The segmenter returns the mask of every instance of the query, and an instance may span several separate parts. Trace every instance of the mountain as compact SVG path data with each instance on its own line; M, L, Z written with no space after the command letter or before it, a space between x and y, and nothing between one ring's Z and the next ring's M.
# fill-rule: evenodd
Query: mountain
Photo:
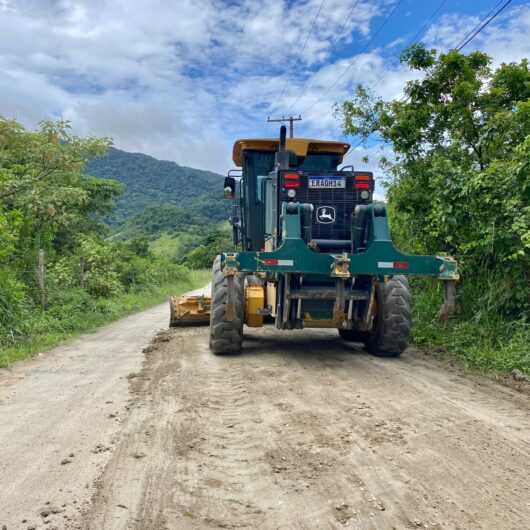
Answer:
M86 173L97 177L117 180L124 185L124 192L117 202L116 209L107 221L114 228L127 224L139 225L143 222L148 223L147 233L159 228L177 230L181 224L213 224L229 218L229 202L222 200L223 179L221 175L208 171L181 166L174 162L161 160L141 153L129 153L112 147L105 156L95 159L87 164ZM172 226L171 211L177 212ZM159 224L155 218L162 217Z

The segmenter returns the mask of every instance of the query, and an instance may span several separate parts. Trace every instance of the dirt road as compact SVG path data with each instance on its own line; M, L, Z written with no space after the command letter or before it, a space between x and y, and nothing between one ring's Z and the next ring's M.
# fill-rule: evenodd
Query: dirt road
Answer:
M142 348L147 345L154 332L167 325L167 306L165 304L139 314L131 316L63 346L39 355L31 361L20 363L10 370L0 370L0 528L14 529L75 527L82 511L88 507L92 495L96 490L94 485L110 455L126 415L129 397L127 376L141 368L143 356Z
M398 360L375 359L361 349L338 341L334 331L278 332L269 328L248 332L242 357L215 357L208 352L206 328L191 328L161 333L145 354L140 354L142 329L163 327L167 318L164 307L113 325L91 339L100 347L93 358L70 347L24 366L2 380L0 440L1 456L0 524L11 528L63 528L145 530L212 528L305 529L351 528L364 530L409 529L522 530L530 527L530 398L486 380L467 377L411 350ZM40 516L49 506L59 513Z

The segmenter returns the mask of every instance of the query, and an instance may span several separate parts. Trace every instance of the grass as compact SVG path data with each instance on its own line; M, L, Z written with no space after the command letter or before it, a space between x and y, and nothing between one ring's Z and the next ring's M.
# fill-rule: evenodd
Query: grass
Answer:
M191 234L187 232L169 233L166 232L161 234L158 238L150 242L150 249L154 255L172 260L183 258L186 253L196 245L196 238Z
M169 259L174 259L177 255L180 248L182 244L182 235L172 235L167 233L163 233L155 240L150 243L150 249L155 255L165 257Z
M446 357L455 358L466 367L483 372L508 373L516 369L526 374L530 374L530 322L523 316L509 318L505 316L493 306L487 307L485 288L479 281L475 284L469 283L460 287L459 299L461 310L457 316L446 323L440 322L436 316L442 302L442 288L440 284L416 279L413 283L414 296L413 327L413 342L425 349L434 350Z
M133 313L138 312L163 302L171 295L177 295L204 285L210 280L210 271L189 271L185 278L174 283L154 287L148 290L125 294L109 299L85 299L79 302L79 297L74 294L72 298L73 302L67 306L33 314L27 326L31 331L23 339L4 349L0 350L0 368L7 368L15 362L28 358L38 352L52 348L65 341L98 328L113 321Z

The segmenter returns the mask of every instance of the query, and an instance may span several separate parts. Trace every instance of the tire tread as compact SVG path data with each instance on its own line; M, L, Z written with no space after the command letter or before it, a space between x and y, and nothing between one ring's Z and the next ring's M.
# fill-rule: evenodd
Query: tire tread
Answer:
M366 343L367 349L375 355L383 357L397 357L408 347L412 323L412 297L410 292L407 278L402 275L396 275L385 283L378 286L379 299L378 304L378 311L382 311L382 315L377 316L378 322L374 331Z
M228 299L228 281L221 269L221 257L217 256L213 264L212 271L212 296L210 322L210 348L213 353L218 355L231 354L236 354L241 352L243 332L244 316L244 277L241 275L236 275L234 279L234 299L236 318L232 320L226 320L226 307Z

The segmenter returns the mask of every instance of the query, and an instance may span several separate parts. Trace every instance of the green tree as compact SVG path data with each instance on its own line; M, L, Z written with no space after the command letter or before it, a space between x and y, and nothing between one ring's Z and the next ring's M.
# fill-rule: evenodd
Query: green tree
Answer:
M82 232L103 230L98 218L111 210L114 200L122 190L118 183L84 175L85 164L91 158L104 154L111 142L107 139L88 138L82 139L72 134L68 122L43 122L37 132L30 132L14 121L0 118L0 222L7 226L3 238L9 238L11 242L7 247L10 256L4 256L21 270L30 271L34 269L38 249L44 249L49 257L77 244L77 235Z
M194 248L186 253L183 262L192 269L210 269L216 256L221 253L229 251L233 248L233 244L229 230L227 226L222 226L221 228L211 231L202 238L196 240Z
M408 82L402 99L390 101L377 100L365 87L359 86L352 99L337 107L345 133L359 135L365 140L374 133L393 148L395 160L380 160L390 176L386 182L394 235L402 246L409 250L431 253L443 251L456 255L462 264L465 274L479 274L485 270L497 272L498 307L519 313L528 309L530 270L530 74L527 60L492 69L490 57L480 51L465 55L454 50L440 54L421 45L414 45L403 53L401 61L421 74L420 79Z

